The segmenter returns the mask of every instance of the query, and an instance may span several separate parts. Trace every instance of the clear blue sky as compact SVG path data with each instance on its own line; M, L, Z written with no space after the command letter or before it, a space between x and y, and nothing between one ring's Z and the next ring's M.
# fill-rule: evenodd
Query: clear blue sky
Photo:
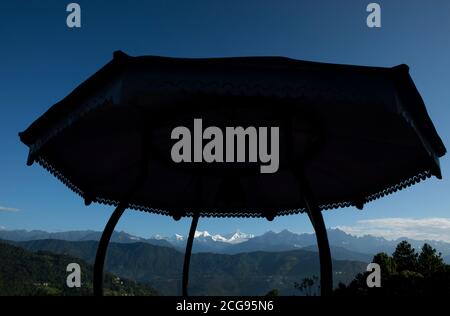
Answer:
M82 10L82 29L67 29L65 7L71 1L0 1L0 226L8 228L42 229L51 231L75 229L102 229L113 208L99 205L84 206L83 201L39 166L26 167L27 148L19 142L18 134L45 111L112 58L112 51L120 49L131 55L158 55L180 57L204 57L274 55L316 61L379 66L391 66L403 63L409 64L413 78L424 99L433 122L447 147L450 134L450 4L448 0L423 1L402 0L378 1L382 9L382 29L369 29L366 25L366 6L370 1L266 1L262 0L184 1L78 1ZM360 220L383 218L450 218L450 166L448 158L441 159L444 180L431 179L386 198L368 204L362 212L352 208L324 212L327 226L356 226ZM261 219L200 219L199 228L221 233L232 231L238 228L245 232L261 233L268 230L312 231L305 214L278 218L271 222ZM139 235L148 236L154 233L166 234L187 232L189 223L184 220L175 223L171 218L130 211L120 221L118 228ZM20 209L13 212L7 208Z

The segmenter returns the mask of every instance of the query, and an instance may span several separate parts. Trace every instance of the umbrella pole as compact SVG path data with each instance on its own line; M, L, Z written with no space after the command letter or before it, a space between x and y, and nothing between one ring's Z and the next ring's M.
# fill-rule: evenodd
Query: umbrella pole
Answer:
M94 296L103 296L103 273L105 258L109 242L114 229L123 213L127 207L128 203L120 203L114 211L107 223L100 239L96 255L94 266L93 280L93 284Z
M195 213L194 213L192 221L188 238L185 253L183 269L182 284L182 296L188 296L187 285L188 287L189 272L190 260L192 251L192 247L193 241L199 218L199 213L197 212Z
M306 205L308 215L315 231L319 251L320 265L320 278L321 296L331 296L333 287L332 262L326 228L321 211L314 199L313 194L309 185L303 172L302 181L302 189L304 201Z

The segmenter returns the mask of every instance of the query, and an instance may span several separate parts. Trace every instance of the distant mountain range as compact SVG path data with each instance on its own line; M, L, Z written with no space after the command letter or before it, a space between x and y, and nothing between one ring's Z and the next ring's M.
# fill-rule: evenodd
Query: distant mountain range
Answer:
M16 241L43 240L41 239L56 239L70 241L74 241L99 240L101 236L102 232L90 230L71 231L59 232L48 232L40 230L33 230L29 231L25 230L10 230L0 229L0 239ZM167 246L171 246L171 244L162 239L147 239L135 236L122 231L120 232L114 231L111 238L111 242L126 243L138 242L138 241L155 243L156 245Z
M330 245L332 249L338 249L350 251L354 255L356 254L370 256L370 259L375 253L384 252L391 254L399 243L404 240L408 241L418 252L425 242L429 244L441 252L444 258L450 259L450 243L439 241L429 240L423 241L406 238L401 238L394 240L388 240L384 238L368 235L359 237L348 234L341 230L337 229L329 229L327 231ZM227 248L223 252L230 253L238 253L258 250L271 251L283 251L295 249L316 249L310 247L316 245L316 238L314 233L307 233L297 234L286 230L277 233L270 231L264 234ZM354 258L344 258L348 260Z
M237 245L248 241L255 237L253 234L249 234L238 231L228 234L221 235L219 234L211 234L207 231L196 231L194 236L193 253L205 252L222 253L222 254L229 253L234 253L228 250ZM151 239L156 239L169 242L172 246L183 252L186 245L186 237L181 235L177 234L169 237L155 236Z
M238 230L236 232L228 234L223 235L217 234L212 235L207 231L195 231L194 237L197 242L209 242L209 241L226 243L229 244L237 244L246 241L256 236L252 234L243 233ZM177 234L167 237L159 235L155 235L150 239L166 240L173 244L179 243L181 242L185 242L186 238L185 236Z
M237 231L232 233L223 235L197 231L193 248L193 253L208 252L223 254L235 254L247 252L262 251L276 252L300 249L316 251L316 242L314 233L294 233L286 230L277 233L270 231L258 236ZM430 240L422 241L405 238L393 240L368 235L360 237L353 236L338 229L329 229L328 233L332 254L335 259L346 260L357 260L366 262L370 261L374 254L381 252L392 253L399 241L406 240L418 251L425 241L442 253L444 260L450 264L450 243ZM84 231L73 231L52 233L36 230L31 231L21 230L0 230L0 239L16 241L23 241L47 239L56 239L70 241L85 241L90 240L99 241L102 232L88 230ZM158 246L171 247L184 252L187 237L177 234L167 237L156 235L148 239L131 235L125 232L114 232L110 242L123 243L130 243L141 242Z
M295 250L275 253L261 251L231 255L224 254L202 253L193 254L191 259L190 280L189 286L191 295L264 295L274 288L278 289L281 295L302 295L293 285L306 277L319 276L319 261L318 254L312 251ZM108 249L108 254L105 269L123 278L146 284L153 288L162 295L180 295L180 289L184 254L173 248L157 246L144 242L133 243L111 243ZM94 241L79 241L43 240L12 242L16 245L32 251L45 251L79 258L89 263L93 263L98 243ZM339 282L348 283L359 273L365 270L367 264L362 262L345 260L333 260L334 280L336 286Z
M93 295L92 284L92 266L79 258L42 251L32 252L24 249L4 242L0 242L0 296L8 296L53 295L58 296L77 295ZM106 273L104 277L104 291L105 295L156 295L155 291L147 285L140 284ZM66 268L68 264L74 262L79 263L81 270L81 288L70 288L66 286L66 279L68 275Z

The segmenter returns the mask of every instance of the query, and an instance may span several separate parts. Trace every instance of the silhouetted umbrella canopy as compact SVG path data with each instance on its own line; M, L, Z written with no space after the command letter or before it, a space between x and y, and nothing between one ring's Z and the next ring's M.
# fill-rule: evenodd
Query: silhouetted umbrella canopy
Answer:
M299 165L303 166L312 191L321 210L354 205L361 207L364 203L406 187L432 175L440 178L439 157L443 156L446 150L433 125L405 65L388 68L328 64L273 57L189 59L146 56L132 57L117 51L112 60L65 98L53 106L20 135L21 140L30 147L29 162L36 161L86 200L117 205L138 180L144 169L148 175L137 189L130 202L131 208L180 217L199 211L201 216L262 216L267 217L300 212L305 209L295 171ZM192 127L194 118L203 118L203 126L280 126L279 170L274 173L261 174L256 163L174 163L171 159L171 130L177 126Z
M190 256L195 230L200 216L222 216L265 217L271 220L276 216L306 211L314 228L319 249L321 295L332 295L332 260L321 210L353 205L362 208L365 203L415 183L432 175L441 178L439 159L447 151L435 130L405 65L389 68L383 68L315 63L276 57L189 59L154 57L130 57L121 52L115 52L114 59L49 110L20 135L22 141L30 147L28 164L36 161L85 199L87 205L92 201L116 205L99 242L94 267L94 294L102 295L103 267L109 240L116 224L127 207L173 216L176 220L185 215L193 217L187 241L183 271L182 294L187 295ZM184 127L195 141L186 143L195 148L183 148L182 153L195 152L197 162L174 162L171 155L173 147L179 141L171 134L178 127ZM203 144L211 141L202 129L215 126L214 143L214 155L229 162L202 162ZM266 146L276 167L272 173L261 173L260 165L268 162L259 151ZM250 133L229 146L226 129L238 127ZM239 150L248 151L238 163ZM257 150L260 160L250 157ZM227 139L218 140L223 130ZM273 142L278 137L278 147Z

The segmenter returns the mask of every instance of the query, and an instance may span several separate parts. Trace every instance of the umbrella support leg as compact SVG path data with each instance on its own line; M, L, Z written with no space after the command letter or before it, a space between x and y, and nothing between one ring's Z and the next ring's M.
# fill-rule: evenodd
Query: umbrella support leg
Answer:
M302 187L302 191L307 210L307 213L315 231L319 251L320 265L320 284L321 296L331 296L333 287L332 262L326 228L321 211L314 199L312 192L306 180L303 176Z
M94 296L103 296L103 273L105 258L109 242L114 229L125 210L127 206L127 203L120 203L114 211L107 223L99 242L94 265L93 284Z
M190 261L192 250L192 246L196 229L198 223L199 217L199 213L194 213L193 217L188 238L185 253L183 269L182 284L182 295L184 296L188 296L187 285L188 287L189 271Z

